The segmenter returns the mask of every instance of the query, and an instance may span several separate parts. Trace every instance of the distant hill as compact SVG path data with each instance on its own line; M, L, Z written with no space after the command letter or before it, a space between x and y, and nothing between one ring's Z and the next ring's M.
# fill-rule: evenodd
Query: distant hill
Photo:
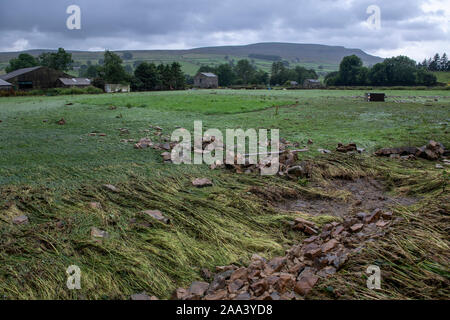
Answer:
M215 65L228 62L236 62L240 59L246 58L250 60L259 68L269 71L273 61L282 60L287 61L290 66L301 65L323 73L336 70L343 57L354 54L361 58L365 65L372 65L382 61L382 58L370 55L359 49L350 49L340 46L332 46L311 44L277 43L259 43L250 45L234 46L228 46L208 47L185 50L135 50L115 51L121 55L125 52L129 52L134 56L129 60L125 60L125 64L133 65L138 61L149 61L157 63L169 63L174 61L178 61L182 64L184 72L194 74L201 65ZM79 51L68 51L71 52L75 61L79 64L86 64L89 59L93 64L97 64L99 59L103 59L103 52ZM0 54L0 69L4 69L10 59L18 56L21 52L4 52ZM32 55L37 56L43 52L54 51L54 50L38 49L34 50L23 51Z

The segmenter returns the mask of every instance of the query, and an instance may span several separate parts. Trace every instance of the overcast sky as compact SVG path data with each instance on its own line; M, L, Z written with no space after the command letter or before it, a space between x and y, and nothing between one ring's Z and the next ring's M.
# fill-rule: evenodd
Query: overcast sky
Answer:
M259 42L279 42L312 43L344 46L348 48L359 48L371 54L386 57L402 54L420 60L437 52L450 54L450 0L252 0L43 0L0 0L0 51L15 51L40 48L48 49L62 47L75 50L168 49L182 49L206 46L247 44ZM66 26L67 15L66 10L69 5L78 5L81 9L81 30L68 30ZM370 15L366 12L369 5L377 5L381 11L381 28L376 30L368 25L367 20Z

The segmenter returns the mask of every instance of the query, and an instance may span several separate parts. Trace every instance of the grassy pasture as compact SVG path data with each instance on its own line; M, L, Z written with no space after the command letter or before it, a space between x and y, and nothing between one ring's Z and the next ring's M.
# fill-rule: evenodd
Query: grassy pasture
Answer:
M432 138L449 146L450 91L387 91L388 98L386 103L368 103L363 101L363 91L343 90L326 91L196 90L192 91L45 97L13 97L0 99L0 235L0 298L126 299L131 294L143 291L168 299L173 289L200 278L198 270L231 263L245 264L253 252L269 257L281 253L292 244L301 240L303 235L291 231L287 223L300 213L280 211L268 205L252 192L253 188L271 189L279 197L295 194L323 196L326 191L279 178L235 174L220 170L211 171L207 166L179 166L163 164L158 151L152 149L136 150L131 143L120 143L121 139L158 138L148 131L150 125L163 127L163 135L169 135L178 126L192 130L194 120L202 120L204 128L279 128L281 137L306 144L309 138L315 142L302 157L322 163L323 177L381 175L388 180L393 192L411 192L433 203L420 203L417 210L438 212L445 203L442 188L446 180L433 164L422 160L404 164L390 160L374 159L366 155L349 159L342 157L329 160L317 152L317 148L334 149L338 142L355 142L369 152L385 146L422 145ZM399 242L403 252L413 252L418 258L431 256L426 246L446 235L433 224L421 231L428 242ZM83 269L82 291L67 291L65 269L73 263ZM159 209L173 220L171 225L155 223L137 213L147 209ZM90 241L89 232L92 225L108 231L111 237L101 244ZM189 182L193 177L210 177L215 185L208 189L194 189ZM29 216L30 224L21 226L11 225L9 217L22 212ZM413 285L404 278L402 261L393 261L402 284L414 293ZM387 291L370 298L400 298L396 283ZM449 278L441 262L432 264L432 274ZM320 224L335 219L326 214L318 217L305 216ZM106 183L116 184L120 191L112 194L100 186ZM87 208L90 200L102 203L102 210ZM371 251L368 257L377 260L382 253ZM127 128L131 134L120 136L118 128ZM87 135L91 132L106 133L105 137ZM129 223L132 218L151 226ZM61 118L66 119L66 125L55 124ZM428 294L433 297L445 294L440 291Z

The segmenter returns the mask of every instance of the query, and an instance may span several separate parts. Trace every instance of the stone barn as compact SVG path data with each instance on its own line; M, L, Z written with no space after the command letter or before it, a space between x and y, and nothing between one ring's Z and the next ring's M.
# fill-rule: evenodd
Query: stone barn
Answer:
M194 86L196 87L209 89L212 88L217 88L218 86L218 76L212 73L200 72L195 76L194 81Z
M317 89L322 88L322 85L320 81L315 79L306 79L303 84L303 87L309 89Z
M4 90L9 91L9 90L13 89L13 85L12 84L1 79L0 80L0 90Z
M89 79L85 78L59 78L59 83L57 84L61 87L70 88L83 88L91 86L91 82Z
M131 92L129 84L105 84L104 91L107 93L124 93Z
M71 76L61 71L56 70L41 66L19 69L7 74L0 76L0 79L10 82L16 89L20 90L43 89L53 88L58 87L59 78L72 78Z

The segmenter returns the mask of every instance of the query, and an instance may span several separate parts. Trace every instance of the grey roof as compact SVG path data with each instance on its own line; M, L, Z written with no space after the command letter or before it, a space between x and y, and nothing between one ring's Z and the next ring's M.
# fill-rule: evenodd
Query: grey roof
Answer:
M0 76L1 79L6 80L13 78L20 75L33 71L43 67L42 66L38 66L36 67L24 68L16 70L5 75Z
M312 79L307 79L305 80L311 82L316 83L320 83L320 80Z
M0 80L0 86L12 86L12 84L9 84L11 83L5 81L1 79Z
M59 78L60 81L65 85L69 85L73 86L80 85L90 85L91 83L91 81L89 79L85 78Z
M202 72L201 74L207 77L217 77L215 74L211 73Z

